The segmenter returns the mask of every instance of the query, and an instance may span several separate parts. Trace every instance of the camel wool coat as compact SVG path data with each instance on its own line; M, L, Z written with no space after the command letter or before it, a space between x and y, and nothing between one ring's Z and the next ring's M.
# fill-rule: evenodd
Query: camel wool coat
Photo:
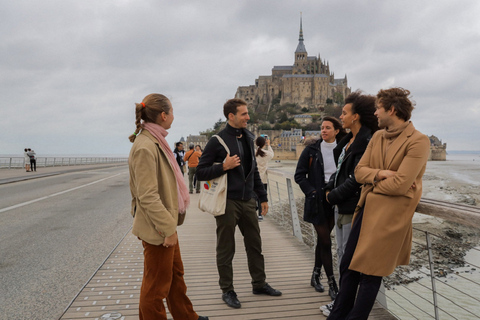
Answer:
M158 141L146 130L142 130L135 139L129 156L130 188L132 197L131 206L131 213L134 218L132 232L135 235L140 239L152 245L158 245L163 244L165 238L174 234L179 223L178 204L178 199L175 174L171 165L166 155L161 148Z
M357 245L349 269L369 275L380 276L388 276L393 272L396 266L409 264L412 241L412 219L422 194L422 180L430 150L430 142L428 137L415 129L410 121L405 129L394 140L387 150L385 147L388 142L385 136L385 130L379 130L373 136L355 170L356 181L363 184L359 202L353 220L362 207L364 209L361 229ZM380 170L391 170L396 171L396 175L380 181L375 181L375 177Z

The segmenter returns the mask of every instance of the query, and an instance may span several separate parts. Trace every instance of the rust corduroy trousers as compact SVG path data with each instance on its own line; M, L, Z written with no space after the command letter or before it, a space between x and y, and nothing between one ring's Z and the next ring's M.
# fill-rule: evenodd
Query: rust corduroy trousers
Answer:
M167 320L166 311L163 301L165 298L169 309L173 319L190 320L197 320L198 316L194 310L191 302L186 294L187 288L183 278L184 272L180 251L179 243L172 247L167 248L162 245L153 245L142 241L144 249L144 272L140 294L139 311L139 316L140 320Z

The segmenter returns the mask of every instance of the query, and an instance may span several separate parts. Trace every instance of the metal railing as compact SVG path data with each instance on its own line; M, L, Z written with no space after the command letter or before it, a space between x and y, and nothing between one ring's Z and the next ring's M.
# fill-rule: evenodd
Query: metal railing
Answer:
M412 246L413 252L410 267L399 266L391 276L383 278L386 290L381 289L376 300L398 319L480 319L480 262L480 252L478 232L472 227L471 231L473 236L469 238L453 229L445 228L448 232L444 235L434 233L414 227L415 237ZM270 207L269 214L279 224L308 246L314 248L316 244L316 234L312 225L303 221L304 194L293 179L294 175L274 170L268 170L268 190ZM466 228L480 225L480 208L427 199L423 199L415 212L437 217L440 224L447 223L442 219L448 219ZM334 261L336 265L336 253L333 249ZM332 239L333 247L336 239Z
M84 165L97 164L120 163L128 163L128 157L37 157L36 162L36 167L44 167L67 166ZM25 167L24 161L24 157L0 157L0 169L19 169Z

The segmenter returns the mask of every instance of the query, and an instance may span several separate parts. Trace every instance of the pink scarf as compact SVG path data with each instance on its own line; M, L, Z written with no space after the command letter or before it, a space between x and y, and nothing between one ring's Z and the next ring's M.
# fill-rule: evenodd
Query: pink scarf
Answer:
M173 169L176 177L177 183L178 202L180 214L185 214L186 210L190 203L190 199L187 186L186 186L183 175L181 172L173 153L168 144L165 138L168 134L166 129L157 124L148 122L143 122L143 128L152 134L159 142L161 148L166 155L169 161L170 165Z

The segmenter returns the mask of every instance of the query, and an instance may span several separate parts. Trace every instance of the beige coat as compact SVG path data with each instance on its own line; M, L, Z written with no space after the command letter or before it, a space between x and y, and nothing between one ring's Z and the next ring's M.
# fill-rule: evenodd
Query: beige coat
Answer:
M383 150L386 142L384 135L384 130L377 131L372 138L363 156L355 169L355 175L357 182L363 184L362 191L354 218L358 212L360 207L364 207L363 219L358 242L349 269L369 275L386 276L392 273L396 266L409 264L412 241L412 219L422 194L422 180L430 150L430 143L428 137L416 130L411 121L403 132L395 139L385 155ZM396 176L377 182L373 181L379 170L392 170L397 171ZM411 187L415 181L415 188Z
M178 203L176 182L176 178L172 167L165 153L161 149L157 140L147 131L143 130L136 138L132 147L129 157L130 187L132 198L131 209L131 213L134 218L132 232L135 235L146 242L155 245L161 245L164 241L165 237L173 235L176 231L178 219Z
M263 184L267 184L268 179L267 170L268 161L272 159L274 157L274 153L272 148L270 147L272 146L267 146L267 147L266 151L264 148L265 155L264 157L258 156L256 156L257 167Z

